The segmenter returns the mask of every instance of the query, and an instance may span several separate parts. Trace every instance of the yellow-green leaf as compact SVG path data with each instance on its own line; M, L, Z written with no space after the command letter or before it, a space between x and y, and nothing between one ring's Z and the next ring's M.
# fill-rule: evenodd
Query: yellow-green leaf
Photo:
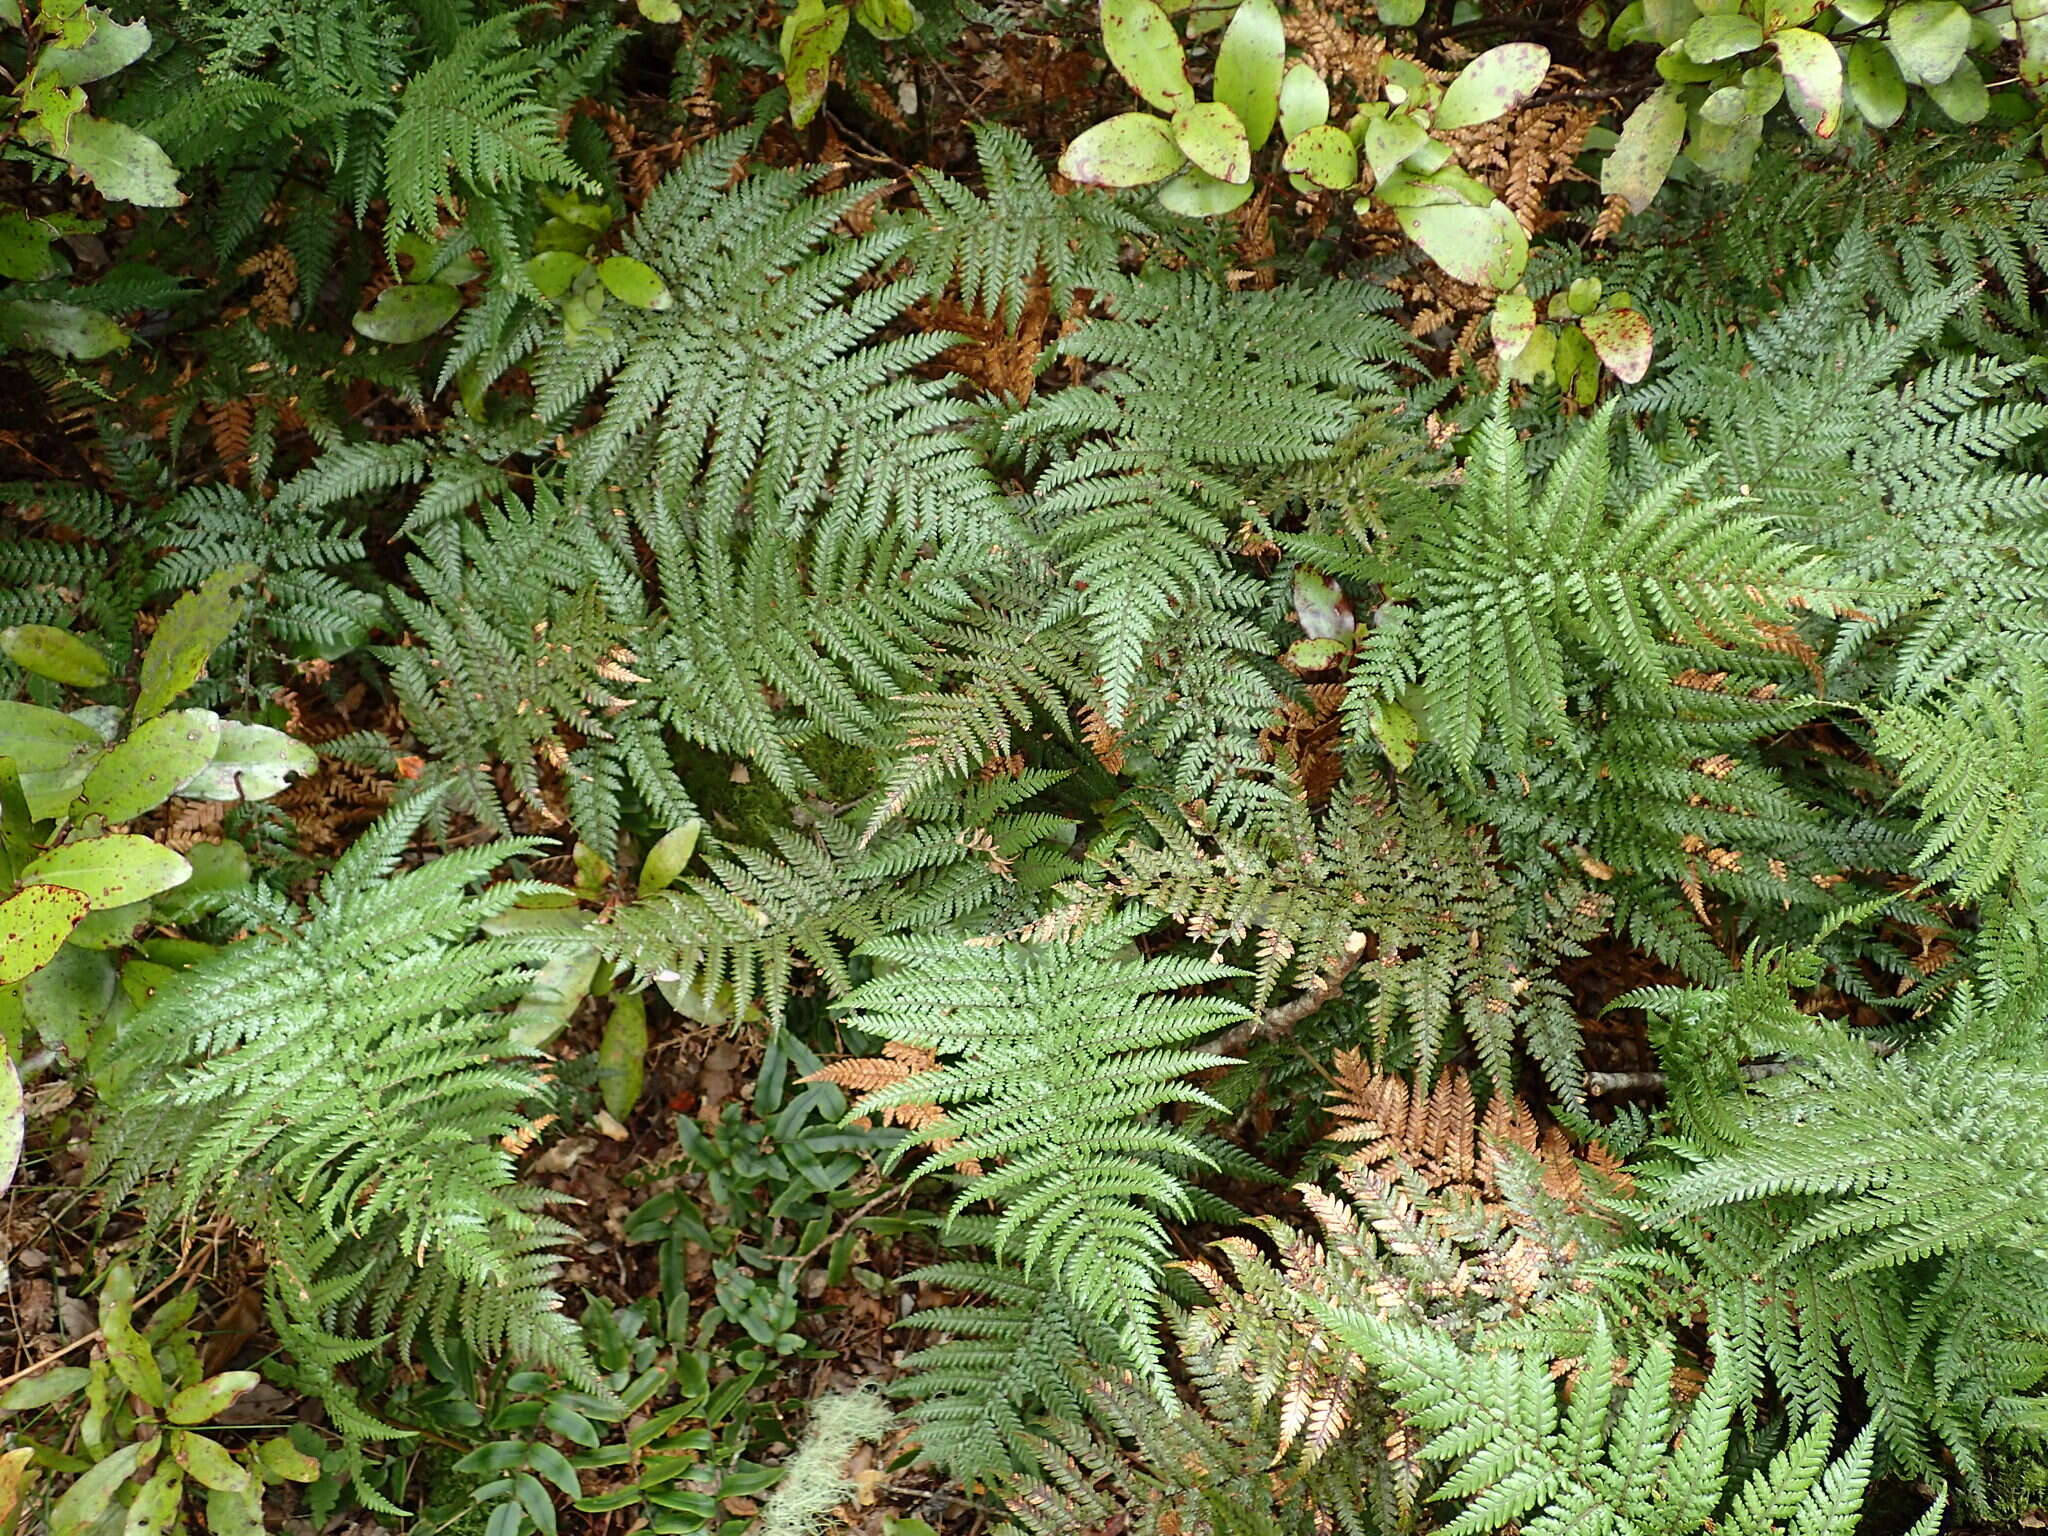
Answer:
M21 884L65 887L85 895L94 911L142 900L183 883L191 875L191 867L182 855L148 837L132 834L112 834L69 842L32 860L21 873Z
M1487 50L1471 60L1447 88L1433 118L1434 128L1445 131L1493 121L1513 109L1538 89L1550 65L1550 52L1539 44L1509 43Z
M420 341L440 330L460 311L462 299L457 289L439 282L394 285L383 290L369 308L355 313L350 321L355 331L370 340L387 344L405 344Z
M236 1461L228 1451L210 1438L185 1429L172 1433L173 1459L194 1481L211 1490L226 1492L240 1492L250 1487L254 1480L250 1472Z
M251 1390L260 1383L260 1375L254 1371L243 1370L220 1373L183 1389L171 1399L166 1410L166 1417L172 1424L193 1425L208 1422L224 1410L241 1395Z
M1628 116L1618 141L1601 168L1601 189L1604 197L1622 196L1633 213L1645 210L1663 184L1683 140L1686 123L1686 108L1678 93L1668 86L1659 88Z
M1904 115L1908 98L1905 84L1890 51L1866 38L1851 45L1846 63L1845 81L1849 98L1865 121L1876 128L1890 127Z
M110 823L124 823L163 803L177 787L211 761L221 735L220 717L207 710L187 709L149 719L94 764L69 812L75 818L96 814Z
M1178 146L1170 123L1149 113L1133 112L1113 117L1086 130L1067 146L1060 162L1061 173L1079 184L1119 188L1146 185L1163 179L1186 164L1186 158Z
M142 660L135 717L140 722L158 714L202 676L208 655L230 635L245 606L232 589L255 578L257 567L244 562L212 573L195 589L180 596L159 623Z
M1638 382L1646 373L1655 353L1652 327L1646 317L1633 309L1610 308L1586 315L1580 320L1580 327L1600 359L1618 378L1628 383Z
M1214 177L1190 164L1180 175L1164 184L1159 193L1160 204L1169 211L1187 217L1205 218L1231 212L1250 198L1253 189L1249 179L1241 183L1229 183Z
M1177 145L1190 162L1216 179L1236 185L1250 180L1251 151L1245 128L1232 111L1219 102L1196 103L1175 113L1172 124Z
M0 986L21 981L53 959L89 907L88 899L78 892L55 886L39 886L20 891L0 903Z
M1838 128L1843 91L1843 65L1833 41L1807 29L1791 28L1775 33L1771 40L1777 51L1794 113L1815 137L1830 138Z
M597 268L599 279L609 293L629 305L643 310L660 311L670 308L674 299L659 274L647 263L622 255L612 255L601 262Z
M1252 151L1264 146L1275 124L1284 65L1285 38L1283 21L1273 0L1243 0L1236 10L1217 50L1213 97L1231 109L1243 126Z
M1167 14L1152 0L1100 0L1099 16L1104 49L1111 64L1145 102L1163 112L1172 113L1195 103L1194 93L1186 74L1185 52Z
M1894 10L1887 21L1888 45L1906 82L1930 86L1945 81L1963 60L1971 37L1970 13L1954 0L1912 0Z
M50 1536L78 1536L99 1521L108 1508L117 1489L138 1468L145 1448L153 1456L158 1442L153 1440L125 1445L98 1461L78 1478L53 1507L49 1520Z
M68 143L59 151L75 171L90 180L103 197L149 207L175 207L186 200L176 185L176 167L157 143L129 126L80 113L70 124Z
M1344 191L1358 182L1358 150L1348 133L1328 123L1306 130L1288 142L1282 162L1284 170L1305 178L1320 188Z
M668 832L651 847L642 861L637 876L636 891L639 896L645 897L670 888L693 857L703 829L703 821L694 818Z
M600 1043L598 1081L605 1110L623 1124L639 1101L645 1083L645 1055L648 1043L645 994L626 992L615 995Z
M1288 66L1281 84L1279 100L1279 121L1283 136L1290 141L1308 129L1328 122L1330 101L1327 84L1313 67L1298 61Z
M109 663L97 648L71 632L46 624L26 624L0 629L0 652L23 669L71 687L92 688L105 684L112 676Z

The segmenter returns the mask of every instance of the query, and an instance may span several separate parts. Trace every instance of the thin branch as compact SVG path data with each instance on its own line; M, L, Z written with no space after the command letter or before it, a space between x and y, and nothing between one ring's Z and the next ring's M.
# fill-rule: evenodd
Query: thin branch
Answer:
M1348 936L1343 951L1332 964L1311 980L1294 998L1236 1026L1211 1042L1209 1049L1221 1055L1238 1056L1252 1044L1282 1036L1340 992L1344 981L1363 959L1372 939L1365 932L1354 932Z

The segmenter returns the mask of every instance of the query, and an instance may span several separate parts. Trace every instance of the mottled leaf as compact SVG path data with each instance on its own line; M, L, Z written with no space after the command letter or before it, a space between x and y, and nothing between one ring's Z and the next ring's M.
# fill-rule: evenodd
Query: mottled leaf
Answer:
M1654 340L1650 323L1640 312L1626 308L1609 308L1585 315L1579 325L1599 358L1618 378L1628 383L1638 382L1645 374L1653 358Z
M202 676L208 656L230 635L245 606L232 590L256 577L257 567L243 562L212 573L195 589L180 596L159 623L142 660L134 718L141 722L159 713Z
M1172 124L1177 145L1190 162L1216 179L1234 184L1242 184L1250 179L1251 151L1244 127L1230 109L1218 102L1198 103L1175 113Z
M21 981L51 960L89 909L88 901L82 894L56 886L36 886L17 892L0 903L0 986Z
M76 172L90 180L103 197L149 207L179 206L186 198L177 188L175 167L158 143L126 125L81 114L71 122L68 142L61 152Z
M230 721L224 722L214 757L173 792L182 797L213 801L262 801L281 793L293 777L318 772L318 754L309 746L267 726Z
M1447 88L1432 120L1436 129L1446 131L1491 121L1514 109L1539 88L1551 62L1548 50L1537 43L1508 43L1483 52L1469 62Z
M1134 187L1162 180L1187 163L1169 122L1147 113L1133 112L1113 117L1088 129L1067 146L1059 165L1061 173L1079 184L1109 187Z
M1145 102L1162 112L1173 113L1196 102L1186 74L1184 50L1168 16L1154 0L1101 0L1099 13L1104 50L1113 67Z
M162 803L183 783L213 758L222 727L218 716L206 710L181 710L148 720L94 764L70 809L72 816L99 815L110 823L124 823Z
M183 883L191 874L191 866L180 854L148 837L132 834L112 834L66 843L31 861L22 872L21 884L61 886L85 895L92 909L99 910L142 900Z
M1304 62L1298 61L1288 66L1282 80L1279 99L1279 120L1283 137L1290 140L1312 127L1328 122L1330 99L1327 85L1316 70Z
M1906 82L1931 86L1947 79L1964 58L1971 36L1970 13L1954 0L1910 0L1893 11L1887 21L1888 45Z
M1639 213L1648 207L1663 184L1683 139L1687 112L1677 91L1662 86L1628 116L1616 145L1603 164L1601 174L1602 195L1624 197L1631 211Z
M354 313L351 323L354 330L368 339L385 344L405 344L420 341L440 330L460 311L462 299L458 290L443 283L398 284L382 291L370 308Z
M1822 138L1831 138L1839 126L1843 88L1843 65L1833 41L1807 29L1791 28L1775 33L1771 40L1777 50L1793 111L1813 135Z

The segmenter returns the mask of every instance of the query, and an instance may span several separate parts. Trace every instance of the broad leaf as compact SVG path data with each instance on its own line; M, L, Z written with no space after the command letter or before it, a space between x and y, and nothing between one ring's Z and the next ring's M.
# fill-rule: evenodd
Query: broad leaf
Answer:
M1376 181L1384 181L1410 156L1431 142L1427 131L1410 113L1398 112L1367 120L1362 139L1362 148Z
M1929 96L1947 117L1959 125L1968 126L1982 121L1990 113L1989 93L1975 64L1966 58L1957 65L1947 78L1926 88Z
M239 1493L251 1487L254 1480L251 1473L237 1462L224 1447L209 1437L182 1429L172 1434L172 1453L174 1461L196 1482L204 1487L218 1492Z
M624 992L615 995L600 1043L598 1065L598 1083L604 1107L617 1120L624 1124L639 1100L645 1084L645 1058L648 1045L647 1014L644 994Z
M1624 124L1619 140L1601 167L1601 189L1604 196L1625 198L1631 212L1639 213L1648 207L1665 181L1684 136L1687 109L1676 91L1667 86L1656 91L1633 111Z
M182 855L148 837L132 834L111 834L67 843L31 861L22 872L21 884L61 886L84 894L94 911L139 901L182 884L191 875L191 867Z
M220 717L207 710L182 710L147 721L94 765L68 812L75 818L96 814L109 823L124 823L163 803L183 783L213 758L221 733Z
M1067 146L1059 164L1061 173L1079 184L1109 187L1133 187L1160 181L1187 163L1169 123L1148 113L1131 112L1106 120L1085 131Z
M878 40L891 41L908 37L921 23L921 14L909 0L858 0L853 15L865 31Z
M354 330L370 340L387 344L405 344L420 341L441 329L459 312L463 298L457 289L438 282L393 285L380 293L370 308L356 312L350 321Z
M0 629L0 653L26 670L68 686L90 688L101 686L111 679L111 667L101 651L72 632L45 624L27 624Z
M54 47L44 50L36 61L38 79L63 87L83 85L110 76L140 59L150 46L151 34L146 24L140 21L124 24L116 23L108 13L93 6L86 10L95 23L91 34L83 43L68 47Z
M1232 212L1250 198L1253 189L1249 180L1235 184L1219 180L1196 167L1189 166L1182 174L1167 182L1159 191L1160 205L1169 211L1187 217L1205 218Z
M823 102L829 85L831 64L845 38L850 19L846 5L823 5L820 0L803 0L787 17L781 36L781 49L793 127L804 128L812 121Z
M524 265L525 275L545 298L551 301L559 300L579 274L589 266L588 259L578 252L563 250L551 250L532 257Z
M1243 126L1252 151L1264 146L1275 124L1284 67L1285 37L1281 15L1272 0L1243 0L1236 10L1217 50L1213 93L1216 100L1231 109Z
M1177 145L1190 162L1216 179L1233 184L1243 184L1250 179L1251 149L1244 126L1230 109L1219 102L1197 103L1174 114L1172 125Z
M1282 163L1283 169L1327 190L1344 190L1358 183L1358 149L1347 132L1331 124L1324 124L1304 131L1287 144Z
M625 303L639 309L656 311L667 310L673 303L672 295L660 276L651 266L634 258L614 254L597 265L598 277L608 292Z
M1763 29L1756 20L1738 13L1703 16L1694 22L1683 37L1682 45L1688 57L1698 63L1710 63L1750 51L1763 45Z
M54 886L32 886L0 901L0 986L21 981L52 960L89 908L88 898L77 892Z
M1855 42L1850 48L1845 67L1845 83L1849 99L1866 122L1875 127L1890 127L1903 115L1907 105L1907 89L1891 53L1879 44L1866 39Z
M1646 373L1654 355L1654 338L1649 321L1640 312L1627 308L1610 308L1586 315L1580 320L1580 327L1602 362L1619 378L1628 383L1638 382Z
M97 1524L110 1505L115 1493L140 1464L145 1451L153 1457L160 1441L154 1437L146 1442L132 1442L115 1450L82 1473L50 1511L49 1536L78 1536Z
M669 888L688 865L696 850L703 828L702 820L692 819L667 833L650 848L641 863L637 877L636 894L645 897Z
M1283 136L1290 141L1311 127L1319 126L1328 121L1330 101L1327 85L1317 71L1306 63L1298 61L1288 66L1283 78L1279 98L1279 122Z
M132 338L121 326L100 312L56 301L8 299L0 301L0 341L10 346L38 350L77 361L87 361L124 349Z
M1771 39L1778 52L1792 109L1809 131L1819 138L1831 138L1839 125L1843 88L1843 65L1833 41L1807 29L1793 28L1776 33Z
M208 656L230 635L245 606L232 589L255 578L256 566L243 563L214 572L195 589L180 596L159 623L141 663L135 719L147 720L164 709L202 676Z
M1512 110L1539 88L1550 64L1549 50L1535 43L1511 43L1489 49L1471 60L1448 86L1432 122L1437 130L1450 130L1492 121Z
M60 151L76 172L90 180L103 197L149 207L175 207L186 201L176 184L176 168L158 143L125 125L81 114L71 122L68 144Z
M241 1396L257 1386L262 1378L256 1371L241 1370L225 1372L201 1381L178 1392L169 1402L165 1415L171 1424L194 1425L205 1423L216 1417Z
M214 801L262 801L273 797L287 787L292 777L310 775L318 771L318 755L312 748L271 727L226 720L213 758L173 791L182 797Z
M1887 23L1888 45L1906 82L1931 86L1946 80L1963 60L1971 38L1970 13L1954 0L1912 0L1893 11Z
M1112 65L1145 102L1163 112L1172 113L1196 103L1186 72L1184 50L1168 16L1154 0L1100 0L1100 23L1105 52Z
M1525 350L1536 332L1538 324L1537 308L1534 301L1524 294L1504 293L1495 302L1490 319L1491 338L1499 358L1504 362L1510 362Z
M22 1088L16 1065L4 1038L0 1038L0 1193L9 1188L18 1169L25 1138L25 1117Z

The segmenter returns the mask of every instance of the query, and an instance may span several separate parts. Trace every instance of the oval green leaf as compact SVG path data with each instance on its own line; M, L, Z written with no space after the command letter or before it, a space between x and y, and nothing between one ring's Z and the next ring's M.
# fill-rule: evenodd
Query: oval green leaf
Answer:
M219 717L206 710L180 710L147 721L94 765L69 811L75 818L96 814L110 823L124 823L163 803L181 784L212 760L222 731Z
M1490 334L1497 355L1503 363L1511 362L1525 350L1535 335L1538 325L1538 315L1536 303L1525 294L1503 293L1495 302L1490 319Z
M898 40L910 35L921 23L921 15L910 0L859 0L852 14L866 32L880 41Z
M260 1375L253 1371L241 1370L221 1373L181 1390L170 1401L165 1414L170 1423L181 1425L195 1425L210 1421L240 1397L260 1383Z
M1639 213L1647 208L1664 182L1683 140L1686 121L1686 108L1678 92L1667 86L1656 91L1633 111L1624 124L1619 140L1601 168L1601 189L1604 197L1623 196L1632 212Z
M824 100L829 85L831 64L845 38L851 18L845 4L825 5L819 0L802 0L786 21L780 40L792 125L802 129L812 121Z
M1454 279L1478 286L1507 290L1520 281L1528 256L1527 237L1511 210L1497 200L1483 207L1462 203L1436 203L1395 208L1396 219L1405 234Z
M368 339L385 344L404 344L420 341L444 327L461 310L461 295L457 290L441 283L402 284L385 289L368 309L357 312L352 318L353 329Z
M180 596L160 621L141 662L135 718L146 721L165 708L203 675L206 661L214 649L230 635L245 606L232 589L253 579L258 572L254 564L242 563L213 572L197 588Z
M21 981L53 959L76 925L89 910L89 902L83 894L58 886L35 886L18 892L0 903L0 986Z
M310 775L318 771L318 754L309 746L267 726L230 721L223 722L215 754L207 764L175 788L174 793L182 797L212 801L262 801L273 797L287 787L292 777Z
M87 688L102 686L111 678L111 667L99 650L77 635L57 627L43 624L26 624L0 629L0 652L25 670L69 686Z
M1759 48L1763 41L1763 29L1755 19L1738 13L1701 16L1689 27L1682 41L1685 53L1696 63L1711 63Z
M1288 66L1282 80L1279 97L1279 122L1283 136L1290 141L1309 128L1322 125L1329 119L1330 98L1327 84L1313 67L1298 61Z
M1867 38L1851 45L1845 68L1845 83L1849 98L1861 117L1874 128L1890 127L1902 117L1907 105L1907 88L1890 51Z
M1261 148L1270 136L1276 120L1285 61L1285 33L1281 16L1273 0L1243 0L1236 10L1217 50L1213 96L1230 109L1242 124L1253 152Z
M1959 125L1968 126L1982 121L1990 113L1989 93L1975 64L1967 58L1958 63L1946 79L1926 87L1929 96L1947 117Z
M1432 142L1426 129L1410 114L1402 112L1371 118L1366 122L1362 137L1362 148L1376 181L1384 181L1411 156Z
M646 263L623 255L608 257L597 266L599 280L612 295L632 307L653 311L667 310L673 304L673 297L658 273Z
M250 1472L235 1461L228 1451L211 1438L188 1431L178 1431L172 1435L172 1459L196 1482L207 1489L222 1492L241 1492L251 1487L254 1480Z
M22 1087L12 1054L4 1038L0 1038L0 1193L9 1188L18 1169L25 1140L25 1115Z
M1843 89L1843 64L1833 41L1815 32L1800 28L1791 28L1775 33L1771 40L1778 53L1788 95L1795 114L1811 133L1820 138L1831 138L1839 126Z
M1887 24L1888 46L1906 82L1932 86L1946 80L1963 60L1972 35L1969 12L1954 0L1912 0L1893 11Z
M1432 121L1435 129L1445 131L1493 121L1511 111L1539 88L1550 64L1550 52L1540 44L1509 43L1487 50L1472 59L1448 86Z
M647 1012L644 994L627 992L615 995L599 1047L598 1080L604 1108L623 1125L642 1096L645 1080L645 1059L648 1043Z
M163 1462L131 1500L120 1536L168 1536L177 1521L182 1496L184 1476L183 1470L173 1458Z
M153 1452L155 1441L124 1445L98 1461L78 1478L54 1506L49 1515L49 1536L77 1536L97 1524L110 1505L115 1492L136 1469L146 1445Z
M42 351L77 361L87 361L124 349L131 339L128 333L108 316L82 307L54 301L11 299L0 300L0 340L12 346Z
M1104 49L1111 64L1145 102L1163 112L1172 113L1195 103L1195 96L1186 74L1184 50L1168 16L1154 0L1101 0L1099 13Z
M1187 217L1206 218L1228 213L1241 206L1252 194L1251 182L1235 184L1222 181L1192 165L1160 189L1159 202L1167 211Z
M62 769L81 757L96 754L105 742L90 724L58 711L12 701L0 701L0 757L12 759L20 773L46 773Z
M1622 381L1634 384L1645 375L1654 355L1654 337L1649 321L1640 312L1625 308L1599 310L1583 317L1579 324L1602 363Z
M577 252L565 250L544 251L524 263L525 276L548 301L558 301L588 264L587 258Z
M649 849L639 868L636 887L637 895L645 897L669 888L694 856L704 825L701 819L692 819L668 832Z
M179 853L147 837L133 834L113 834L67 843L31 861L20 876L23 886L45 885L65 887L84 895L94 911L142 900L183 883L191 875L191 866Z
M268 1477L278 1480L310 1483L318 1480L322 1470L319 1461L301 1451L285 1436L276 1436L260 1442L257 1448L257 1458Z
M186 200L176 186L176 168L158 143L126 125L80 114L71 123L68 145L61 152L76 172L88 178L104 197L149 207L172 207Z
M116 23L108 13L96 7L86 7L94 23L92 33L79 45L45 49L36 61L37 80L63 87L83 85L110 76L140 59L150 46L151 34L145 22Z
M1147 113L1133 112L1113 117L1088 129L1067 146L1059 165L1061 173L1079 184L1118 188L1140 186L1160 181L1187 164L1169 122Z
M1358 183L1359 150L1345 131L1328 123L1304 131L1287 143L1282 164L1286 171L1303 177L1318 187L1330 190L1345 190ZM1368 128L1368 144L1373 131Z
M1191 163L1214 178L1235 185L1250 181L1251 151L1246 130L1231 109L1219 102L1196 103L1176 113L1171 122L1177 146Z

